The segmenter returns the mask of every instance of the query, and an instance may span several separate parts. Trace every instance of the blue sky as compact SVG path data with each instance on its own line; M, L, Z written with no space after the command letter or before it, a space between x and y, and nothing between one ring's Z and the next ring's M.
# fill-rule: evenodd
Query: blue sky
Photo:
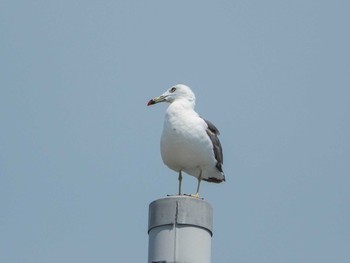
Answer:
M83 1L5 1L1 3L0 118L0 261L10 263L28 262L145 262L147 258L147 217L149 202L177 192L177 175L161 162L159 143L166 105L146 106L147 101L177 83L184 83L192 87L197 97L197 111L219 128L224 152L224 166L227 182L219 185L202 183L201 195L214 206L214 234L212 248L212 262L350 262L350 117L350 32L349 3L345 1ZM183 192L195 193L196 180L192 177L184 176Z

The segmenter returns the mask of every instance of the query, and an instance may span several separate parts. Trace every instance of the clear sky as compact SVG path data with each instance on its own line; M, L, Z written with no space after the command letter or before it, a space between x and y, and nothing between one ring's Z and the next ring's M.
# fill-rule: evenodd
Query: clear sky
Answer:
M151 201L177 192L177 174L166 167L160 158L159 143L166 105L145 106L148 100L159 95L174 84L181 83L191 86L197 96L197 111L219 128L224 152L224 166L227 182L219 185L202 183L201 195L214 206L213 263L329 262L350 263L350 1L257 1L50 1L15 1L5 0L1 2L0 21L0 122L0 263L111 262L146 262L148 242L147 229L148 206ZM183 192L195 193L196 178L184 176Z

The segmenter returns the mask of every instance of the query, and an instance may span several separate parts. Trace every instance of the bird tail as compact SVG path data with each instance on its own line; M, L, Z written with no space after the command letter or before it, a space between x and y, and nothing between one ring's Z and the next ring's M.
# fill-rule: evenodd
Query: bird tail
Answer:
M223 174L222 173L223 177L224 178L217 178L213 177L205 178L205 179L203 178L204 181L215 183L220 183L226 181L225 179L225 175Z

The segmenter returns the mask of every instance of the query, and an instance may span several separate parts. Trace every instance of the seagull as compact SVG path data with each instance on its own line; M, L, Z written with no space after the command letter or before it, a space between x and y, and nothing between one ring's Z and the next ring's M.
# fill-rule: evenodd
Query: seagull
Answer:
M178 194L181 195L182 177L182 171L190 175L196 177L198 181L196 194L190 196L199 198L199 191L201 180L214 183L220 183L226 180L223 170L223 151L218 136L220 131L209 121L200 117L194 109L195 105L195 95L187 85L179 84L172 87L160 96L152 99L148 102L147 106L162 102L170 103L166 111L161 139L160 147L162 159L166 166L175 171L178 172L179 190Z

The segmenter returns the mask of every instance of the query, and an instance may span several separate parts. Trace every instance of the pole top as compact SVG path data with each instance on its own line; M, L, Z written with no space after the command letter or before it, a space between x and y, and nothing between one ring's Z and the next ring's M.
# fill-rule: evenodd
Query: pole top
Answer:
M212 237L213 231L213 210L212 206L208 202L201 199L183 195L181 196L171 196L164 198L159 199L154 201L150 203L149 208L148 233L154 228L161 226L168 225L182 225L193 226L203 228L207 230Z

